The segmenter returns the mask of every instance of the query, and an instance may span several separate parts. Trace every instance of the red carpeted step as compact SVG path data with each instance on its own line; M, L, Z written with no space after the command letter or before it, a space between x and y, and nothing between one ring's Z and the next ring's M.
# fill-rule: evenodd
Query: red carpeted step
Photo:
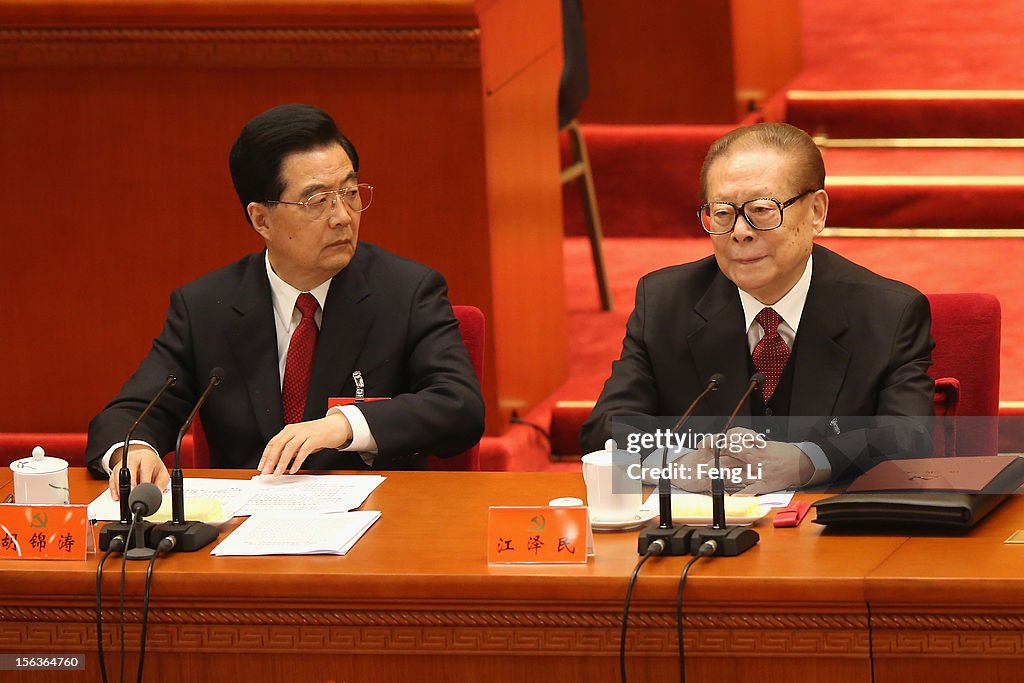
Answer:
M1024 89L1020 36L1024 31L1024 17L1019 0L985 0L981 2L949 0L801 0L801 25L804 70L791 87L816 90L897 88L966 89Z
M877 175L902 176L937 176L1005 177L1024 176L1024 149L979 148L975 149L918 149L896 148L874 149L826 149L822 151L828 176L862 176Z
M695 214L700 202L699 171L708 148L713 141L730 130L734 126L661 126L583 125L582 129L589 153L603 229L605 236L695 236L703 234ZM579 193L575 182L563 186L563 209L566 235L584 235L585 231ZM568 153L563 139L563 165L567 165Z
M828 224L833 227L959 229L1024 229L1024 155L1020 149L827 149L825 153L827 176L826 184L830 197Z
M829 222L831 226L866 228L991 229L1024 228L1024 153L1019 149L826 149L825 158L831 200ZM700 202L699 173L708 145L730 127L716 126L630 126L584 125L605 236L612 237L670 237L703 235L694 213ZM583 216L576 187L572 184L564 186L564 216L567 235L583 235Z
M786 120L814 135L822 135L832 138L1024 138L1024 91L910 90L820 91L790 90L786 97Z
M1024 178L970 179L898 178L878 176L868 178L846 177L832 177L826 184L830 198L828 225L834 228L975 230L982 229L1007 231L1007 236L1020 236L1017 231L1024 227Z

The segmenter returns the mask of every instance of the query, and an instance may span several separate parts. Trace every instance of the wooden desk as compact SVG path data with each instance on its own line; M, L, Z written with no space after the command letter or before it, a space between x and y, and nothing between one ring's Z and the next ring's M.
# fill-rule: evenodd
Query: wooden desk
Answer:
M1003 543L1015 530L1024 528L1024 501L1015 494L967 537L911 537L868 577L868 598L871 605L875 676L876 683L927 680L955 683L1021 680L1021 667L1024 662L1024 546Z
M489 567L485 559L486 508L492 504L542 504L554 497L584 494L580 476L570 473L393 473L363 506L385 513L346 557L212 557L206 552L161 560L154 578L146 680L431 681L616 681L620 614L629 574L636 561L636 532L596 535L597 556L584 566ZM919 613L939 614L948 632L958 631L955 590L985 615L1000 613L1020 623L1024 591L1019 585L997 598L1021 573L1004 560L1001 580L972 579L969 556L929 555L947 541L889 536L838 536L808 522L795 529L776 529L760 523L761 545L739 558L703 560L693 567L687 586L686 628L687 672L695 680L782 680L871 681L871 625L878 643L901 636L885 629L903 601ZM0 653L85 653L90 663L86 673L60 673L60 680L98 680L93 594L96 557L82 563L0 562ZM631 680L670 680L677 675L674 635L675 591L685 558L654 558L645 565L634 594L629 639ZM137 652L144 563L128 566L128 649ZM954 541L960 548L1004 555L998 529ZM928 662L903 655L897 672L875 645L876 669L890 667L890 680L917 680L914 667ZM72 471L73 501L89 501L103 485ZM1024 509L1016 499L995 514L994 526L1011 526ZM939 576L950 591L930 589L917 577ZM108 667L116 661L114 628L107 627ZM975 662L953 651L943 671ZM116 570L105 579L105 597L117 596ZM960 569L937 570L936 557L945 557ZM4 677L8 680L53 680L43 674ZM106 603L106 625L116 624L113 601ZM227 476L250 476L248 472L218 473Z

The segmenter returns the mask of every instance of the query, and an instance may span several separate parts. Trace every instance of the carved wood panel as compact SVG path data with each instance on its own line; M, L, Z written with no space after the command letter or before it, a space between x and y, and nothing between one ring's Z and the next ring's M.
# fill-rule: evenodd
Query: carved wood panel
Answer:
M276 67L329 67L478 68L480 64L479 29L385 29L377 30L315 29L137 29L102 28L94 29L0 29L0 67L67 67L86 68L98 66L131 67L139 66Z

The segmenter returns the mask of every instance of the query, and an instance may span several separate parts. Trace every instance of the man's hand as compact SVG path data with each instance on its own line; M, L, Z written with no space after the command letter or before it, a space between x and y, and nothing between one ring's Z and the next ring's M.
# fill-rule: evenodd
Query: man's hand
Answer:
M133 444L128 447L127 465L131 475L131 487L143 482L149 482L154 484L162 490L168 485L170 478L167 470L162 460L152 448L141 444ZM121 467L121 451L115 451L110 460L111 472L108 483L108 487L114 500L119 500L119 474Z
M735 471L739 467L744 486L737 495L758 495L800 486L809 481L814 472L814 467L808 456L794 444L756 439L756 432L749 429L737 427L728 432L728 444L720 450L719 468ZM674 478L673 485L689 492L706 493L710 491L712 479L709 474L714 467L714 448L704 446L683 456L674 462L681 466L677 471L685 472L686 476ZM727 473L726 484L735 486L736 482L731 473Z
M339 411L333 411L328 415L321 419L287 425L267 445L258 466L261 474L269 474L280 475L286 472L293 474L297 472L306 458L312 453L325 448L340 448L350 443L352 439L352 428L347 418Z
M701 447L685 454L673 462L673 466L680 475L672 480L673 486L692 493L708 493L711 489L712 477L708 476L715 465L714 456L714 448L702 445ZM731 468L739 466L739 462L732 458L723 450L720 454L719 462L720 468Z
M735 428L729 431L730 444L738 444L735 448L729 448L729 456L742 467L746 485L736 495L759 495L801 486L811 479L815 469L809 457L794 444L789 443L754 439L757 433L745 428ZM741 434L746 434L750 437L740 440ZM754 477L746 477L751 472Z

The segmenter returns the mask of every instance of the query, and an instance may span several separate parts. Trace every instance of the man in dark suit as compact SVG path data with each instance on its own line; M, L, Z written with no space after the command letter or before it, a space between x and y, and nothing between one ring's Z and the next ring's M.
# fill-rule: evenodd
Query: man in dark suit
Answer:
M172 450L177 432L216 368L224 368L223 378L200 412L214 467L257 468L266 473L296 472L300 467L323 469L424 469L426 455L452 456L474 445L483 432L483 401L440 273L357 239L361 214L372 200L372 187L358 182L359 159L354 147L325 112L307 105L282 105L257 116L244 127L231 151L230 166L235 188L250 224L266 242L266 251L244 257L173 292L165 326L144 361L119 394L90 424L87 460L94 474L109 479L114 497L125 431L172 372L178 379L138 429L127 455L134 482L151 481L163 487L169 476L158 455ZM327 410L328 397L355 397L361 389L367 398L389 398Z
M581 435L583 452L602 449L616 419L649 426L648 416L679 416L717 372L726 375L721 387L698 406L697 415L728 416L756 370L767 377L740 414L771 418L771 433L721 451L724 467L753 465L758 476L745 478L745 492L755 493L826 482L855 475L884 458L931 454L928 416L933 412L933 382L926 373L931 363L930 311L926 297L912 288L869 271L812 242L825 226L828 203L823 158L805 132L785 124L771 123L736 129L712 145L702 169L702 191L706 201L698 215L710 236L715 256L650 273L638 283L635 308L629 319L621 354ZM712 460L712 450L706 445L684 455L679 462L692 474ZM691 490L706 490L711 479L677 477L676 484Z

